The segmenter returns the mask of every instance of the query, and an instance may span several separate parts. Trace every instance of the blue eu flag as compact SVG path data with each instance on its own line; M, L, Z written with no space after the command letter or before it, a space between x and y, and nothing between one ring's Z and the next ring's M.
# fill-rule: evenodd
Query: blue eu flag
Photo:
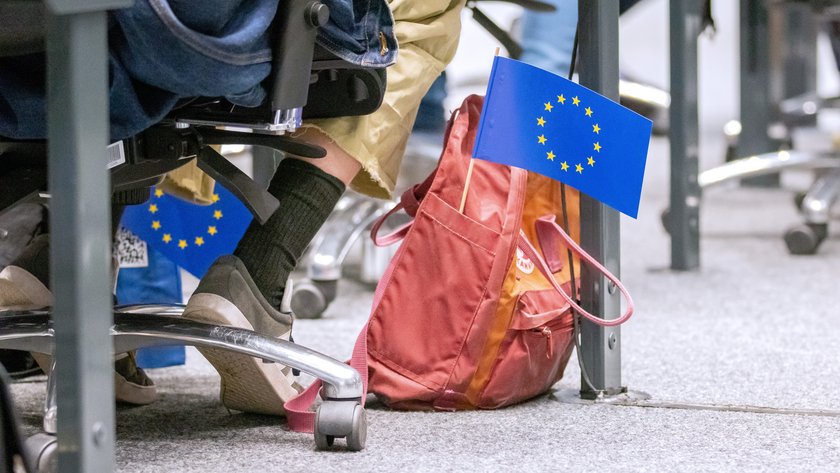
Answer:
M206 206L199 206L165 194L162 190L155 188L149 201L141 205L127 207L121 223L137 236L141 238L152 248L160 252L176 264L199 278L203 276L214 260L219 256L232 253L248 226L252 218L247 208L225 189L217 184L212 198L213 204Z
M632 217L637 217L648 147L652 126L651 121L620 105L574 82L522 62L496 56L490 78L473 155L477 158L526 169L563 182Z

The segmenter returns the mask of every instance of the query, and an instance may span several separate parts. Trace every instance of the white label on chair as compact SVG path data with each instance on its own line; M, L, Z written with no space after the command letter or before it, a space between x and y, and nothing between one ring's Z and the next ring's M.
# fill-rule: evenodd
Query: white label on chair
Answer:
M111 169L117 166L126 162L124 147L122 139L106 147L107 157L107 169Z

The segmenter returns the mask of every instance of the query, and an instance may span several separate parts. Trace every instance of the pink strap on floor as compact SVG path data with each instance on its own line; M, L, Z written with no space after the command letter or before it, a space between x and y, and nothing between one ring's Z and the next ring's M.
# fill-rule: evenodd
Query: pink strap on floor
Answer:
M580 307L560 286L556 281L544 258L536 250L527 238L524 232L520 231L520 247L550 282L554 288L580 315L601 326L617 326L627 321L632 315L634 311L634 303L629 293L618 279L607 269L587 253L556 224L554 215L547 215L537 220L536 225L537 233L541 247L553 253L559 251L561 242L584 261L595 268L617 287L627 301L627 309L621 317L607 320L592 314Z
M310 386L297 396L291 399L284 404L289 429L296 432L310 433L314 432L315 413L310 410L319 393L322 383L321 379L316 379ZM360 403L364 406L368 390L367 336L368 332L368 322L359 333L350 359L347 363L359 372L363 385L363 391ZM394 260L391 261L376 288L373 299L373 307L377 307L384 293L385 287L390 280L394 270Z
M310 386L301 393L284 404L289 429L296 432L309 433L314 432L315 414L310 408L314 404L323 382L317 378ZM364 406L367 392L368 380L367 353L366 343L367 333L367 323L360 332L355 344L351 358L347 363L359 372L363 385L363 393L360 403Z

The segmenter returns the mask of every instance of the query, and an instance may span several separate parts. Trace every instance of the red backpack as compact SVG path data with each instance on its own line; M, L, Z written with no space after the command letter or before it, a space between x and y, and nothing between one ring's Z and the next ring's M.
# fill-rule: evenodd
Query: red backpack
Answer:
M621 282L581 249L554 221L561 212L561 191L559 182L525 170L471 158L483 98L471 95L453 116L446 134L446 145L436 170L423 182L408 190L392 213L403 209L414 220L389 235L381 238L376 235L387 214L372 228L372 237L378 246L403 241L376 288L370 320L358 339L351 362L368 381L368 389L391 407L405 409L492 409L520 402L544 393L561 378L573 348L573 310L600 325L619 325L633 314L633 302ZM578 269L581 259L613 281L627 300L627 311L618 319L604 320L585 311L568 295L571 278L567 263L567 248L573 251ZM574 189L565 190L573 236L579 234L579 194ZM300 405L288 406L290 427L297 430Z

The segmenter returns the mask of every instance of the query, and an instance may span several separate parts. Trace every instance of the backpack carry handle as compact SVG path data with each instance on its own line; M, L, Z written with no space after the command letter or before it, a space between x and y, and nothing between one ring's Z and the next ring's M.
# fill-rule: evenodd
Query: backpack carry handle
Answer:
M620 281L612 273L586 252L555 222L556 217L552 215L547 215L538 219L535 224L540 245L543 249L547 249L553 254L560 251L560 245L563 244L580 257L581 261L585 261L595 268L617 287L628 303L626 310L618 319L604 319L588 312L578 305L560 286L555 279L545 260L528 240L524 233L520 230L520 247L550 282L554 288L570 305L575 311L585 318L600 326L616 326L624 323L631 317L634 311L634 303L629 293Z
M370 231L370 237L376 247L382 247L389 246L404 239L406 236L414 221L412 220L401 226L389 234L380 238L378 234L381 227L387 219L399 211L405 209L404 204L400 202L385 214L376 220Z

